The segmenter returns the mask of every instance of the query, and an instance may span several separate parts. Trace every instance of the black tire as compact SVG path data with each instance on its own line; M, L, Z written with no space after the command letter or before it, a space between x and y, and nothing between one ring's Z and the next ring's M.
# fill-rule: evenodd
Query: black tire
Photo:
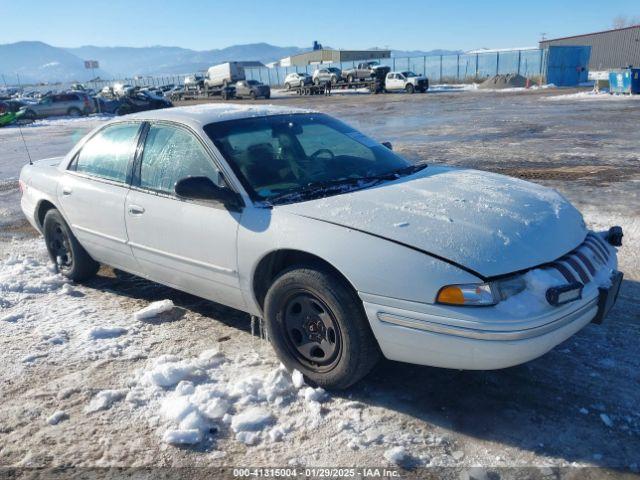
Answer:
M277 355L288 369L298 369L311 383L330 389L345 389L361 379L373 368L380 358L381 354L358 295L340 277L323 267L296 266L286 270L275 279L265 298L265 320L268 336Z
M331 84L334 85L336 84L338 80L337 77L338 76L332 75L330 79Z
M68 116L75 117L83 116L82 115L82 111L79 109L75 107L70 107L67 112Z
M313 83L315 86L319 86L320 84L320 80L317 78L316 77L313 81Z
M36 112L31 109L27 109L25 112L25 115L24 113L23 118L31 120L35 120L37 117L37 116Z
M289 83L285 83L284 86L286 90L290 90L291 89L291 85Z
M46 214L43 223L43 231L47 249L51 259L57 266L59 272L64 276L74 281L82 281L93 277L97 272L100 266L96 261L92 259L73 234L62 216L57 209L50 209Z
M347 82L349 83L353 83L354 79L355 78L351 75L348 75L347 78Z
M413 94L415 92L415 88L413 84L407 84L405 87L406 92L410 94Z
M250 91L250 96L251 100L256 100L257 97L255 91Z

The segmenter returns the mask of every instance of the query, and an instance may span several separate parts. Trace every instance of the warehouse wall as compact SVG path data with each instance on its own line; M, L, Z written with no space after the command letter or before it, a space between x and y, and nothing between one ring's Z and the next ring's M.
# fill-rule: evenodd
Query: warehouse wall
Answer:
M540 48L546 48L550 46L591 46L589 69L593 71L621 68L632 65L640 68L640 25L637 26L591 34L549 40L540 42Z

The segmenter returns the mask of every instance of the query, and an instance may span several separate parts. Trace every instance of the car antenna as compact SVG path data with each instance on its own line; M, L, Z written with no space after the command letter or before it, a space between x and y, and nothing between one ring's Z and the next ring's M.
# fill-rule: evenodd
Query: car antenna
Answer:
M33 165L33 162L26 142L20 125L18 122L18 128L24 145L29 161L29 165Z

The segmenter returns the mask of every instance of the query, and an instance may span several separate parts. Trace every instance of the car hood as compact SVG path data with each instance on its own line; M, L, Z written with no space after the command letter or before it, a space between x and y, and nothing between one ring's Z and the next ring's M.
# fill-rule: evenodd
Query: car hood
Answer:
M582 243L587 232L582 216L564 197L554 190L518 179L482 171L444 167L429 167L413 175L366 189L353 191L324 198L275 207L289 213L341 225L391 240L448 260L473 271L483 277L490 277L527 269L555 260Z

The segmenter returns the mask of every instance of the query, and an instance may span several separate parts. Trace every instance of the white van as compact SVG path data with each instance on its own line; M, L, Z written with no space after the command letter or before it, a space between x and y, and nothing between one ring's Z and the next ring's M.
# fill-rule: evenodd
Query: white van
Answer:
M205 80L205 85L208 87L221 87L245 79L244 68L236 62L229 62L210 67L207 72Z

